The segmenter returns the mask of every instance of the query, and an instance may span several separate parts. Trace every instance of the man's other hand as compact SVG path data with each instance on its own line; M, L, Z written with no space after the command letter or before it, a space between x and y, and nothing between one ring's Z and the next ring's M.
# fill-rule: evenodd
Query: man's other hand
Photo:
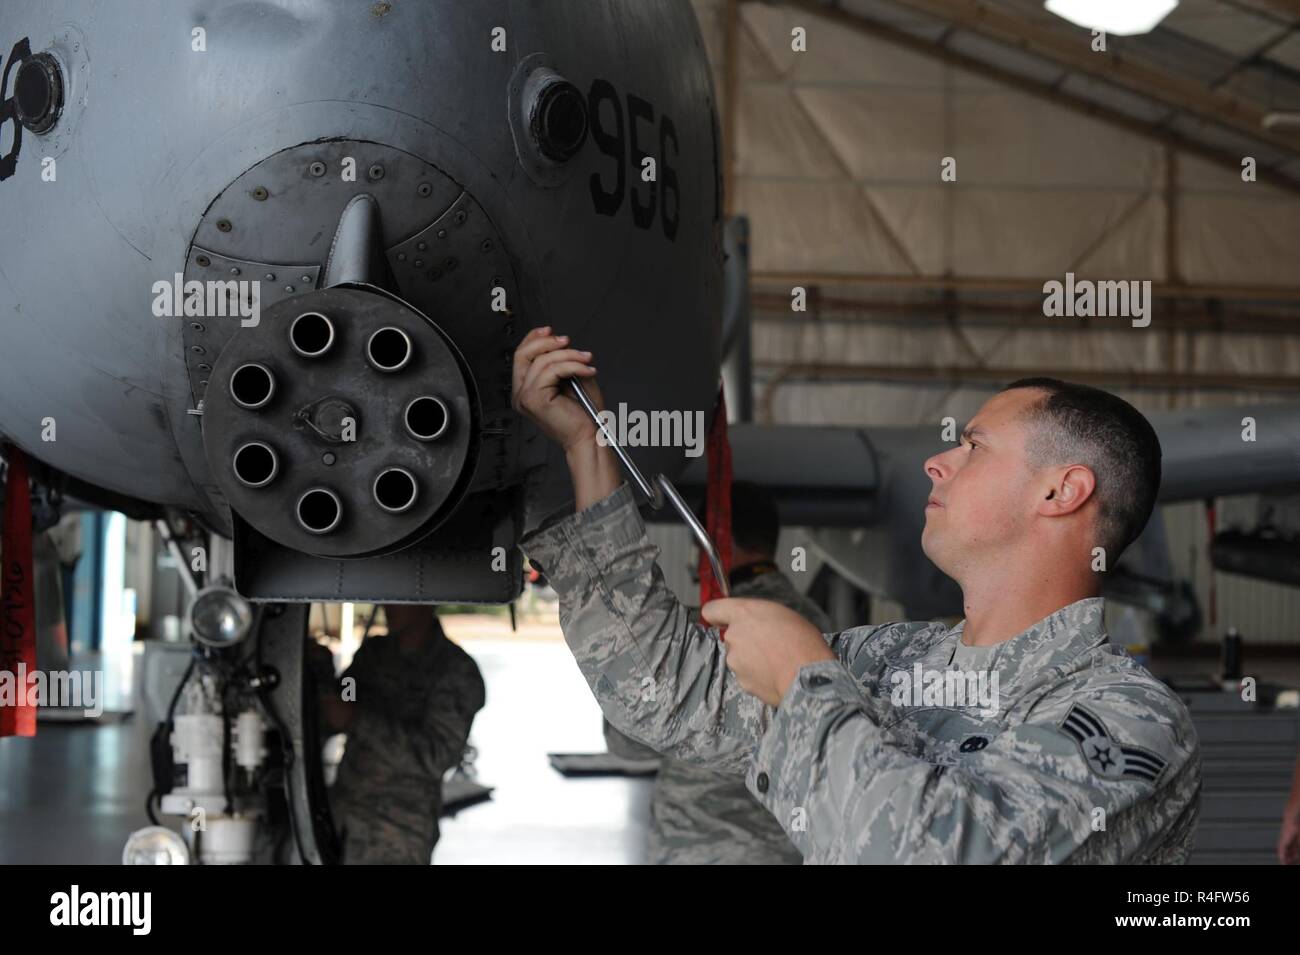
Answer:
M767 704L777 706L802 667L819 661L836 659L816 627L796 612L778 603L757 598L727 598L709 601L702 609L701 614L708 623L725 627L726 664L736 676L741 687Z

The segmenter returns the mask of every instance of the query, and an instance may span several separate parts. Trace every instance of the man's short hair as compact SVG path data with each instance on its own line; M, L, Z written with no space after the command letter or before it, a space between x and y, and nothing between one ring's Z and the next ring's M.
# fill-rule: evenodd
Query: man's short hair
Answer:
M737 546L769 555L775 554L780 528L778 509L773 495L763 486L750 482L739 481L731 485L731 517L732 539ZM707 525L707 500L699 519Z
M1158 437L1147 419L1133 406L1117 396L1097 388L1044 377L1033 377L1011 382L1003 391L1023 388L1038 389L1046 394L1025 413L1031 427L1026 449L1032 467L1082 464L1094 471L1099 508L1097 522L1098 544L1105 549L1107 566L1111 566L1144 529L1154 508L1161 479L1161 450Z

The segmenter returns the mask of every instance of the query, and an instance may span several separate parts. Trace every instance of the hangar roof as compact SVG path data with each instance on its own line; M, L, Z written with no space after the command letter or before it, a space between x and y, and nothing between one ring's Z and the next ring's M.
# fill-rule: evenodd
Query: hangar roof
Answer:
M1132 128L1135 124L1183 149L1237 166L1243 154L1257 158L1261 174L1300 194L1300 0L1185 0L1150 33L1131 37L1108 37L1106 52L1092 50L1090 33L1047 11L1040 0L805 0L787 5L815 9L845 25L928 52L960 66L975 67L1017 87Z

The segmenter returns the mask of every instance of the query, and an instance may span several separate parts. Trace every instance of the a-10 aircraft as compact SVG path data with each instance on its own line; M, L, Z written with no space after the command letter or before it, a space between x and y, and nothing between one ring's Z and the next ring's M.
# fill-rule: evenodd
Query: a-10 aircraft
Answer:
M607 404L712 416L723 355L726 257L718 115L705 49L689 0L603 0L599 3L305 0L91 3L80 0L3 0L0 187L7 227L0 241L0 435L31 462L34 495L71 498L157 522L195 582L196 665L182 734L165 724L155 768L163 811L208 813L197 859L240 859L260 812L265 766L251 735L278 730L296 846L305 862L333 862L338 848L323 798L302 640L310 601L508 603L519 595L523 573L518 538L571 495L561 455L511 411L510 359L529 329L551 324L597 355ZM836 570L920 613L950 612L955 591L918 550L927 481L919 464L938 445L935 431L740 427L732 431L737 474L775 487L789 523L808 524ZM1243 446L1214 412L1161 417L1168 500L1282 487L1300 475L1300 414L1295 408L1233 409L1259 418L1260 442ZM233 806L201 752L226 715L244 735ZM632 448L640 467L700 486L704 477L679 446Z

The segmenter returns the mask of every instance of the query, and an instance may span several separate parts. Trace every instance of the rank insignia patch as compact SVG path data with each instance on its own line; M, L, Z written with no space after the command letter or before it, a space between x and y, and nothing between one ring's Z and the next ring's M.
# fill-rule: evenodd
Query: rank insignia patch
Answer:
M1110 780L1129 778L1156 782L1167 764L1165 759L1140 747L1122 745L1114 741L1099 718L1081 705L1076 704L1071 707L1061 724L1061 729L1077 743L1088 765L1097 775Z

